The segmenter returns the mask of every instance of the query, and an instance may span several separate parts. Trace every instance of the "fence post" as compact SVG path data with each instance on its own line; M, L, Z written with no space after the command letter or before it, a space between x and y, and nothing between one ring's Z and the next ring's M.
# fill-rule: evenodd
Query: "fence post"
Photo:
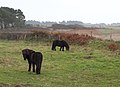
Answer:
M112 38L112 33L110 33L110 40L114 40Z
M93 33L91 30L91 38Z

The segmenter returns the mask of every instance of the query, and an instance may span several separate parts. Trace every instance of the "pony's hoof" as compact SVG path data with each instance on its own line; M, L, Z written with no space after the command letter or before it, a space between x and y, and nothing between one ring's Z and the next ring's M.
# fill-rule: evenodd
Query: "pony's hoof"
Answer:
M35 73L38 74L40 74L40 72Z

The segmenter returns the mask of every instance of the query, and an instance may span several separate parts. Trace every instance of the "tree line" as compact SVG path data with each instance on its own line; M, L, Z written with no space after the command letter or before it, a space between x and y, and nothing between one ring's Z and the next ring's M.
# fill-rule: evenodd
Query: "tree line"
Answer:
M0 10L0 29L9 28L20 28L24 26L25 26L25 17L23 13L20 9L15 9L7 7L1 7Z

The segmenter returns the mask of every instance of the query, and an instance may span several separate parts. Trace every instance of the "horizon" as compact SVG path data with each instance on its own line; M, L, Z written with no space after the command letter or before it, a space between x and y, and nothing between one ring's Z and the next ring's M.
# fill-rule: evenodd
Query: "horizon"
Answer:
M14 0L0 0L0 6L3 7L8 7L16 9L21 9L25 16L26 17L25 20L29 20L44 21L57 21L55 22L64 21L70 21L68 20L75 21L82 21L84 23L90 23L94 24L103 23L107 24L116 23L120 23L120 11L118 11L118 8L120 8L120 4L119 6L120 1L118 0L58 0L60 1L54 0L49 0L51 1L45 0L34 0L29 1L23 0L18 1Z
M40 22L41 23L41 22L56 22L56 23L59 23L62 22L62 21L58 21L58 22L57 21L37 21L37 20L26 20L26 21L35 21L35 22ZM83 22L84 24L89 24L89 23L86 23L82 21L77 21L77 20L67 20L67 21L65 21L67 23L68 21L77 21L77 22ZM104 24L109 25L109 24L114 24L114 23L117 24L117 23L120 24L120 22L113 22L113 23L106 24L105 22ZM90 23L90 24L102 24L102 23ZM64 21L64 20L63 21Z

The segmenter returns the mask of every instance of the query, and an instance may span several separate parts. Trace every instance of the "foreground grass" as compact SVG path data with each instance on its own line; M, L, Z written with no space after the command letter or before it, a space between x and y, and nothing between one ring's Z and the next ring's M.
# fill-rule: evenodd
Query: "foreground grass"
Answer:
M116 54L107 50L101 42L94 42L89 45L85 46L81 46L73 45L70 46L71 48L69 52L65 51L64 52L56 51L51 51L51 43L47 42L42 42L22 41L12 41L0 40L0 85L7 86L11 86L19 84L23 86L24 87L119 87L120 85L120 55L116 55ZM27 72L28 66L27 61L24 61L21 54L21 50L25 48L29 48L34 50L42 52L44 56L44 58L42 66L42 70L40 75L36 75L35 73L31 72Z

